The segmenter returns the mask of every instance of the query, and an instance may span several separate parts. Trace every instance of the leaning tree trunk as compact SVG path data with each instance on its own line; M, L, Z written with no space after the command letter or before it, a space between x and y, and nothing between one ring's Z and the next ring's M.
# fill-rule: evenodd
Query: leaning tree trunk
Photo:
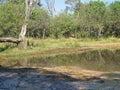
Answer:
M27 45L25 37L27 30L28 21L30 13L30 9L28 1L30 0L25 0L26 7L25 14L25 18L22 26L21 31L19 35L19 40L21 40L20 44L19 42L19 47L24 48L26 48Z
M25 0L26 7L25 14L25 18L22 26L21 31L19 35L19 40L21 40L20 44L19 42L19 47L22 48L26 48L27 46L25 35L26 35L28 22L30 14L30 10L33 3L33 0Z
M27 27L30 14L30 10L33 5L34 3L35 5L36 0L25 0L25 7L26 5L25 14L25 18L22 26L21 31L19 35L19 39L11 37L4 38L0 38L0 44L1 42L5 42L16 43L19 47L23 48L26 48L27 45L25 36L27 31Z

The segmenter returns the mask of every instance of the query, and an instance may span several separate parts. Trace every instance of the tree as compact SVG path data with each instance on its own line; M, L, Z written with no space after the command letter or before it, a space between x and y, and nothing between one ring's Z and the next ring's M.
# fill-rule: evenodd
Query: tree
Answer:
M22 25L24 18L24 8L25 8L23 3L16 4L11 2L7 2L3 4L0 4L0 18L1 16L0 21L0 37L7 37L5 36L10 37L8 36L14 37L18 37L20 29Z
M45 0L47 5L48 10L51 16L54 16L55 8L54 3L55 5L55 0Z
M65 9L70 10L70 12L73 12L73 18L74 16L73 21L73 26L71 27L75 26L74 27L72 31L73 35L71 35L75 38L77 38L79 36L78 33L79 32L81 28L82 20L83 19L81 15L84 15L83 10L84 12L84 4L80 2L82 1L80 0L65 0L65 3L70 6L65 7L67 8Z
M100 0L96 1L90 1L88 5L86 7L86 20L89 26L89 29L91 33L95 34L96 38L98 39L101 35L101 33L103 29L105 20L106 20L105 15L106 11L106 7L103 1L98 1Z
M119 20L120 14L120 1L116 1L114 2L109 5L110 13L110 22L109 20L110 24L109 22L109 28L111 31L110 32L112 36L120 37L120 18Z
M25 17L22 27L21 31L19 35L19 41L22 41L19 43L20 47L25 48L26 48L26 42L25 37L27 30L28 21L30 16L30 12L31 8L36 1L37 0L25 0L26 9L25 12Z
M42 8L36 8L32 11L29 21L29 26L28 27L29 31L27 33L28 36L36 38L43 38L43 39L47 37L48 32L45 31L49 29L50 20L50 16L47 11Z
M14 38L0 38L0 42L10 42L20 44L18 45L22 48L26 48L26 42L25 37L27 30L28 21L30 16L30 11L33 5L35 4L36 0L25 0L25 16L24 21L22 26L21 31L19 35L19 38L18 39Z
M65 0L65 4L70 5L65 8L69 10L71 11L74 12L77 10L79 10L79 6L81 2L81 0Z
M72 33L71 35L73 28L73 15L69 14L64 11L62 12L58 15L57 15L52 19L51 26L51 30L49 32L52 38L59 38L63 37L68 38L72 36Z
M86 17L86 4L85 4L81 2L79 1L81 0L79 0L77 4L76 3L76 7L74 13L74 25L75 29L74 30L74 34L75 38L82 37L86 37L88 33L85 28L87 26Z

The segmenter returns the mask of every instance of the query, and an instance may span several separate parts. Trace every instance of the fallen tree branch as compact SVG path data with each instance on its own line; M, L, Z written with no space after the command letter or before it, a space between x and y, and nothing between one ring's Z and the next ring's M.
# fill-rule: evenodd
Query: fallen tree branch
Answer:
M0 43L7 42L9 42L19 44L22 40L16 38L10 37L6 37L8 38L0 38Z

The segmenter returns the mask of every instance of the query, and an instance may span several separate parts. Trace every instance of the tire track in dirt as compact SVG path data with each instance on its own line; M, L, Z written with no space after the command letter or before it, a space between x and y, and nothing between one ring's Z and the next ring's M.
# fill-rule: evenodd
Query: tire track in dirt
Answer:
M111 48L109 49L116 48L120 47L120 43L112 43L110 44L100 44L92 46L84 46L69 48L59 48L55 49L47 50L37 52L27 53L30 55L40 55L40 54L44 55L47 54L45 55L50 54L48 55L55 54L69 53L67 54L71 53L82 52L92 50L102 48L100 49L104 48L108 49Z

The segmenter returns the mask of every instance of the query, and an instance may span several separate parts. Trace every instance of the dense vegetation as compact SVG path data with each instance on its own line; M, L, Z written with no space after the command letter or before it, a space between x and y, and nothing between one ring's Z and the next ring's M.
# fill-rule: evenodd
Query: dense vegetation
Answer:
M87 3L83 3L78 0L66 0L65 2L68 6L65 10L60 13L56 15L51 15L48 10L47 10L40 5L38 6L37 4L35 7L31 12L31 14L28 27L27 35L28 37L41 38L63 38L61 37L67 38L71 37L76 38L94 38L98 39L100 37L107 37L111 36L116 37L120 37L120 1L116 1L108 5L106 5L103 1L97 0L99 1L91 1ZM18 0L15 2L6 2L2 2L6 0L1 0L0 7L0 37L10 36L17 37L21 29L22 23L23 23L25 7L23 2L21 1L23 0Z

